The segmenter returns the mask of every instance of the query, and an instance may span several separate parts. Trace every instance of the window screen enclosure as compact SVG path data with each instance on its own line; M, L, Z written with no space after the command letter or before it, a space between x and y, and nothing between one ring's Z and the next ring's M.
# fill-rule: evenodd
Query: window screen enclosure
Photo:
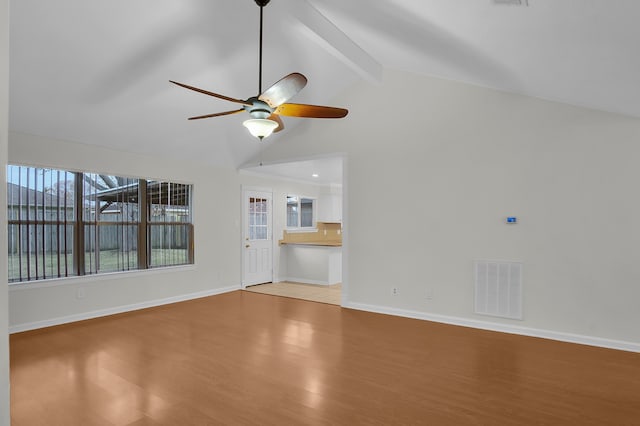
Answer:
M8 239L9 282L16 282L113 272L193 263L193 228L191 211L192 185L95 173L10 165L7 169Z

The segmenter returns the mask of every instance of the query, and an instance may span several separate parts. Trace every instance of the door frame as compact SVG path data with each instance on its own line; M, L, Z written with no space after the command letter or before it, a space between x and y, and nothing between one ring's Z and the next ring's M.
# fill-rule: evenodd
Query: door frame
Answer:
M261 192L270 194L270 201L269 228L270 232L269 239L271 243L271 254L270 259L271 265L271 282L273 282L273 277L274 253L275 249L274 245L273 218L274 214L273 209L273 189L266 187L259 187L245 185L241 185L241 226L240 239L241 261L241 289L246 289L245 271L246 253L245 246L246 242L247 220L245 209L246 194L249 192Z
M349 155L345 152L333 152L331 153L298 157L265 163L266 164L285 163L302 161L328 157L339 158L342 160L342 276L341 307L349 307L351 304L349 297L350 280L349 271L350 235L349 229L350 219L349 210L349 170L351 166L349 160ZM273 179L273 176L266 176L241 168L239 173L245 173L248 175L264 177L266 179ZM258 188L247 186L248 189L266 190L267 193L273 189L270 188ZM274 239L274 252L279 249ZM259 164L248 164L244 167L256 166ZM240 274L243 279L244 269ZM244 268L244 262L239 267ZM243 290L245 286L241 284ZM244 194L241 198L244 199Z

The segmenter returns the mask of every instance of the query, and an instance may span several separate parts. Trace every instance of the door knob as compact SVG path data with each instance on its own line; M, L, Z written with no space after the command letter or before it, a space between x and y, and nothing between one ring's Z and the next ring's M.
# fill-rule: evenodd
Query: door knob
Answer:
M249 248L250 246L251 245L247 244L246 243L245 248Z

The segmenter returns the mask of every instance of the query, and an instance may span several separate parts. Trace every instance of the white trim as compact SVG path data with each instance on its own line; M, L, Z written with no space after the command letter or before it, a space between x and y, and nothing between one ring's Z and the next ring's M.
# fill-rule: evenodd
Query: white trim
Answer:
M640 343L615 340L590 336L510 325L490 322L480 320L433 314L416 311L400 309L382 306L349 302L343 304L343 307L370 312L385 314L423 320L498 332L541 338L559 341L640 353Z
M285 193L285 199L284 222L285 226L284 229L289 233L317 232L317 213L318 197L308 196L290 193ZM294 197L298 198L297 205L298 210L297 219L299 226L294 226L290 227L288 224L288 197ZM302 206L301 208L302 199L312 200L312 225L307 227L302 226Z
M242 164L238 167L238 171L243 170L251 172L245 169L256 167L262 165L274 165L308 161L317 159L321 160L323 159L346 158L348 154L345 152L334 152L332 153L320 154L297 157L294 157L277 160L268 160L265 162L260 161L259 163L251 162L246 162ZM274 177L276 175L268 175Z
M315 280L304 278L286 277L277 282L284 282L282 281L288 282L306 284L318 285L327 286L337 284L341 283L340 282L331 284L326 280Z
M157 267L146 269L140 269L125 271L118 271L77 276L73 276L57 278L50 278L30 281L14 282L8 284L10 292L69 285L88 284L95 282L107 280L116 280L148 275L173 273L197 270L196 264L186 264L173 266Z
M309 227L301 228L302 227L291 228L285 227L284 230L286 230L288 234L289 233L308 233L317 232L317 226L314 225L313 227Z
M349 300L349 252L350 248L349 227L349 200L348 196L349 192L349 174L348 157L345 155L342 162L342 214L342 224L341 228L342 242L342 248L341 252L342 258L342 269L341 306L345 306Z
M260 192L264 192L273 193L273 188L269 187L261 187L242 184L241 189L243 193L246 191Z
M239 290L241 289L239 285L225 287L207 290L198 292L138 303L93 311L61 317L27 323L12 325L8 328L10 334L52 326L95 318L154 307L169 304L201 298Z
M271 242L271 250L270 257L271 263L270 267L271 271L271 276L270 280L265 282L273 282L274 278L274 254L278 243L273 234L274 208L273 209L274 201L273 188L265 187L259 187L242 184L241 187L241 242L240 246L241 254L241 280L240 289L244 289L247 287L246 278L246 269L245 265L246 259L246 254L245 245L248 239L247 233L248 229L246 209L248 208L247 199L248 193L252 192L264 194L269 194L269 205L268 209L269 215L269 222L268 235ZM248 286L259 284L253 283Z
M296 178L281 176L267 173L244 169L238 169L239 174L272 180L280 182L284 182L300 184L301 183L308 185L320 187L323 187L334 184L319 181L315 180L310 180L300 178Z

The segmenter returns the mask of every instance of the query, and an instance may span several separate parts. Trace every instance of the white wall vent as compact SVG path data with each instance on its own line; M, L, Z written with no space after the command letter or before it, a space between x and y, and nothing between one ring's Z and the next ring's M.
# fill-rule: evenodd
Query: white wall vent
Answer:
M475 313L499 317L514 319L522 319L522 262L487 261L475 261Z

